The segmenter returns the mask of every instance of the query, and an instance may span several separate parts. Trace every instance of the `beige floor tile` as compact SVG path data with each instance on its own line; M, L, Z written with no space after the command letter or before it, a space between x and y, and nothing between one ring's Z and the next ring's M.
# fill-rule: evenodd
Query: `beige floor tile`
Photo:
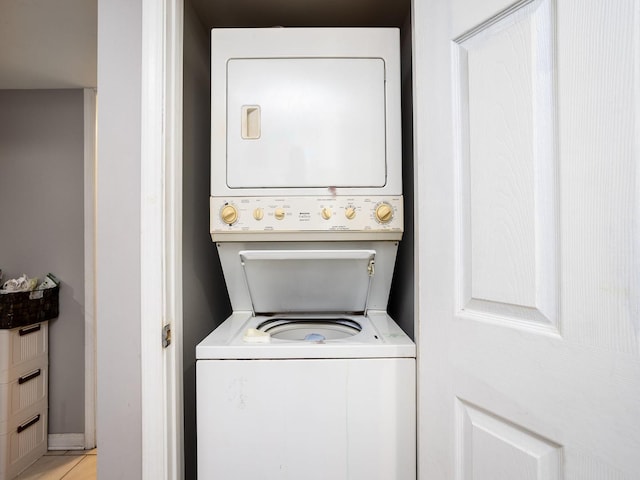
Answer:
M97 456L93 455L89 455L82 458L82 459L68 474L63 477L64 480L95 480L97 475Z
M31 466L19 475L15 480L60 480L63 476L77 465L82 459L79 457L63 456L56 455L52 456L44 456L39 459Z
M85 450L85 454L90 455L97 455L98 451L97 448L96 448L89 450Z

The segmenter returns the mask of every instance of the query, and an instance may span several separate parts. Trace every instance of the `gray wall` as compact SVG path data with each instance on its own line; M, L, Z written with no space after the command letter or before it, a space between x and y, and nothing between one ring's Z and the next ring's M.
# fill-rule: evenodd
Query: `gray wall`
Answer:
M412 54L411 43L412 37L410 16L408 16L401 30L402 125L403 184L404 208L404 216L405 222L403 239L399 246L395 272L390 295L388 310L390 314L410 337L414 339L414 247L414 172L413 149L412 64Z
M141 450L141 369L140 236L140 216L141 100L142 0L99 0L98 5L98 145L97 190L97 409L98 477L105 480L140 479L142 475Z
M184 375L185 479L196 479L195 346L230 314L231 310L215 246L209 235L210 149L210 79L209 30L204 28L189 2L185 3L184 48L183 199L183 358Z
M50 322L49 433L84 433L84 178L83 173L84 159L83 90L0 90L0 238L0 266L7 279L23 274L40 277L49 272L56 274L62 282L60 293L60 316Z

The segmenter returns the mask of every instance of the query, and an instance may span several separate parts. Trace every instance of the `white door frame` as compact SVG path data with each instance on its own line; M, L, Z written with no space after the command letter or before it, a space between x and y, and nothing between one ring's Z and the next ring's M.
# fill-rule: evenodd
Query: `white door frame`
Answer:
M183 478L182 331L181 255L182 249L182 114L183 0L143 0L142 8L141 191L141 353L142 439L142 480L179 479ZM164 324L170 326L173 342L166 348L162 348L162 332Z
M85 290L84 294L85 356L85 386L84 390L85 400L84 449L93 449L96 445L96 306L95 302L96 294L95 288L96 262L96 153L97 142L96 101L96 89L86 88L83 90L84 102L84 111L83 115L84 129L84 280Z

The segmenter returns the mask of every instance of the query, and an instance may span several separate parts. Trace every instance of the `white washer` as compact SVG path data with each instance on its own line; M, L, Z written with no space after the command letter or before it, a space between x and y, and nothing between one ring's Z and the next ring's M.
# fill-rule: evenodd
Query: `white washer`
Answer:
M238 244L228 243L218 245L231 296L234 312L228 319L197 346L198 478L256 479L412 480L416 477L415 438L415 345L383 309L369 308L386 304L395 255L396 242L311 242Z

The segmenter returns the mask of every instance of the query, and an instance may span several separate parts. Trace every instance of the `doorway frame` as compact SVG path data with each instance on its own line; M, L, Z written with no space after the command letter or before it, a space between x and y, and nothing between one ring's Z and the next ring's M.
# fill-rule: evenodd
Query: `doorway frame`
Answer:
M142 0L141 165L141 241L140 245L141 293L141 357L142 441L142 480L181 480L184 476L183 377L182 348L182 146L183 0ZM162 343L164 327L169 328L171 342L165 348Z
M85 347L84 351L85 365L84 392L85 399L84 442L84 450L94 449L96 445L96 271L96 213L97 203L96 199L97 189L96 169L97 155L97 94L95 89L86 87L83 91L84 158L84 315Z

